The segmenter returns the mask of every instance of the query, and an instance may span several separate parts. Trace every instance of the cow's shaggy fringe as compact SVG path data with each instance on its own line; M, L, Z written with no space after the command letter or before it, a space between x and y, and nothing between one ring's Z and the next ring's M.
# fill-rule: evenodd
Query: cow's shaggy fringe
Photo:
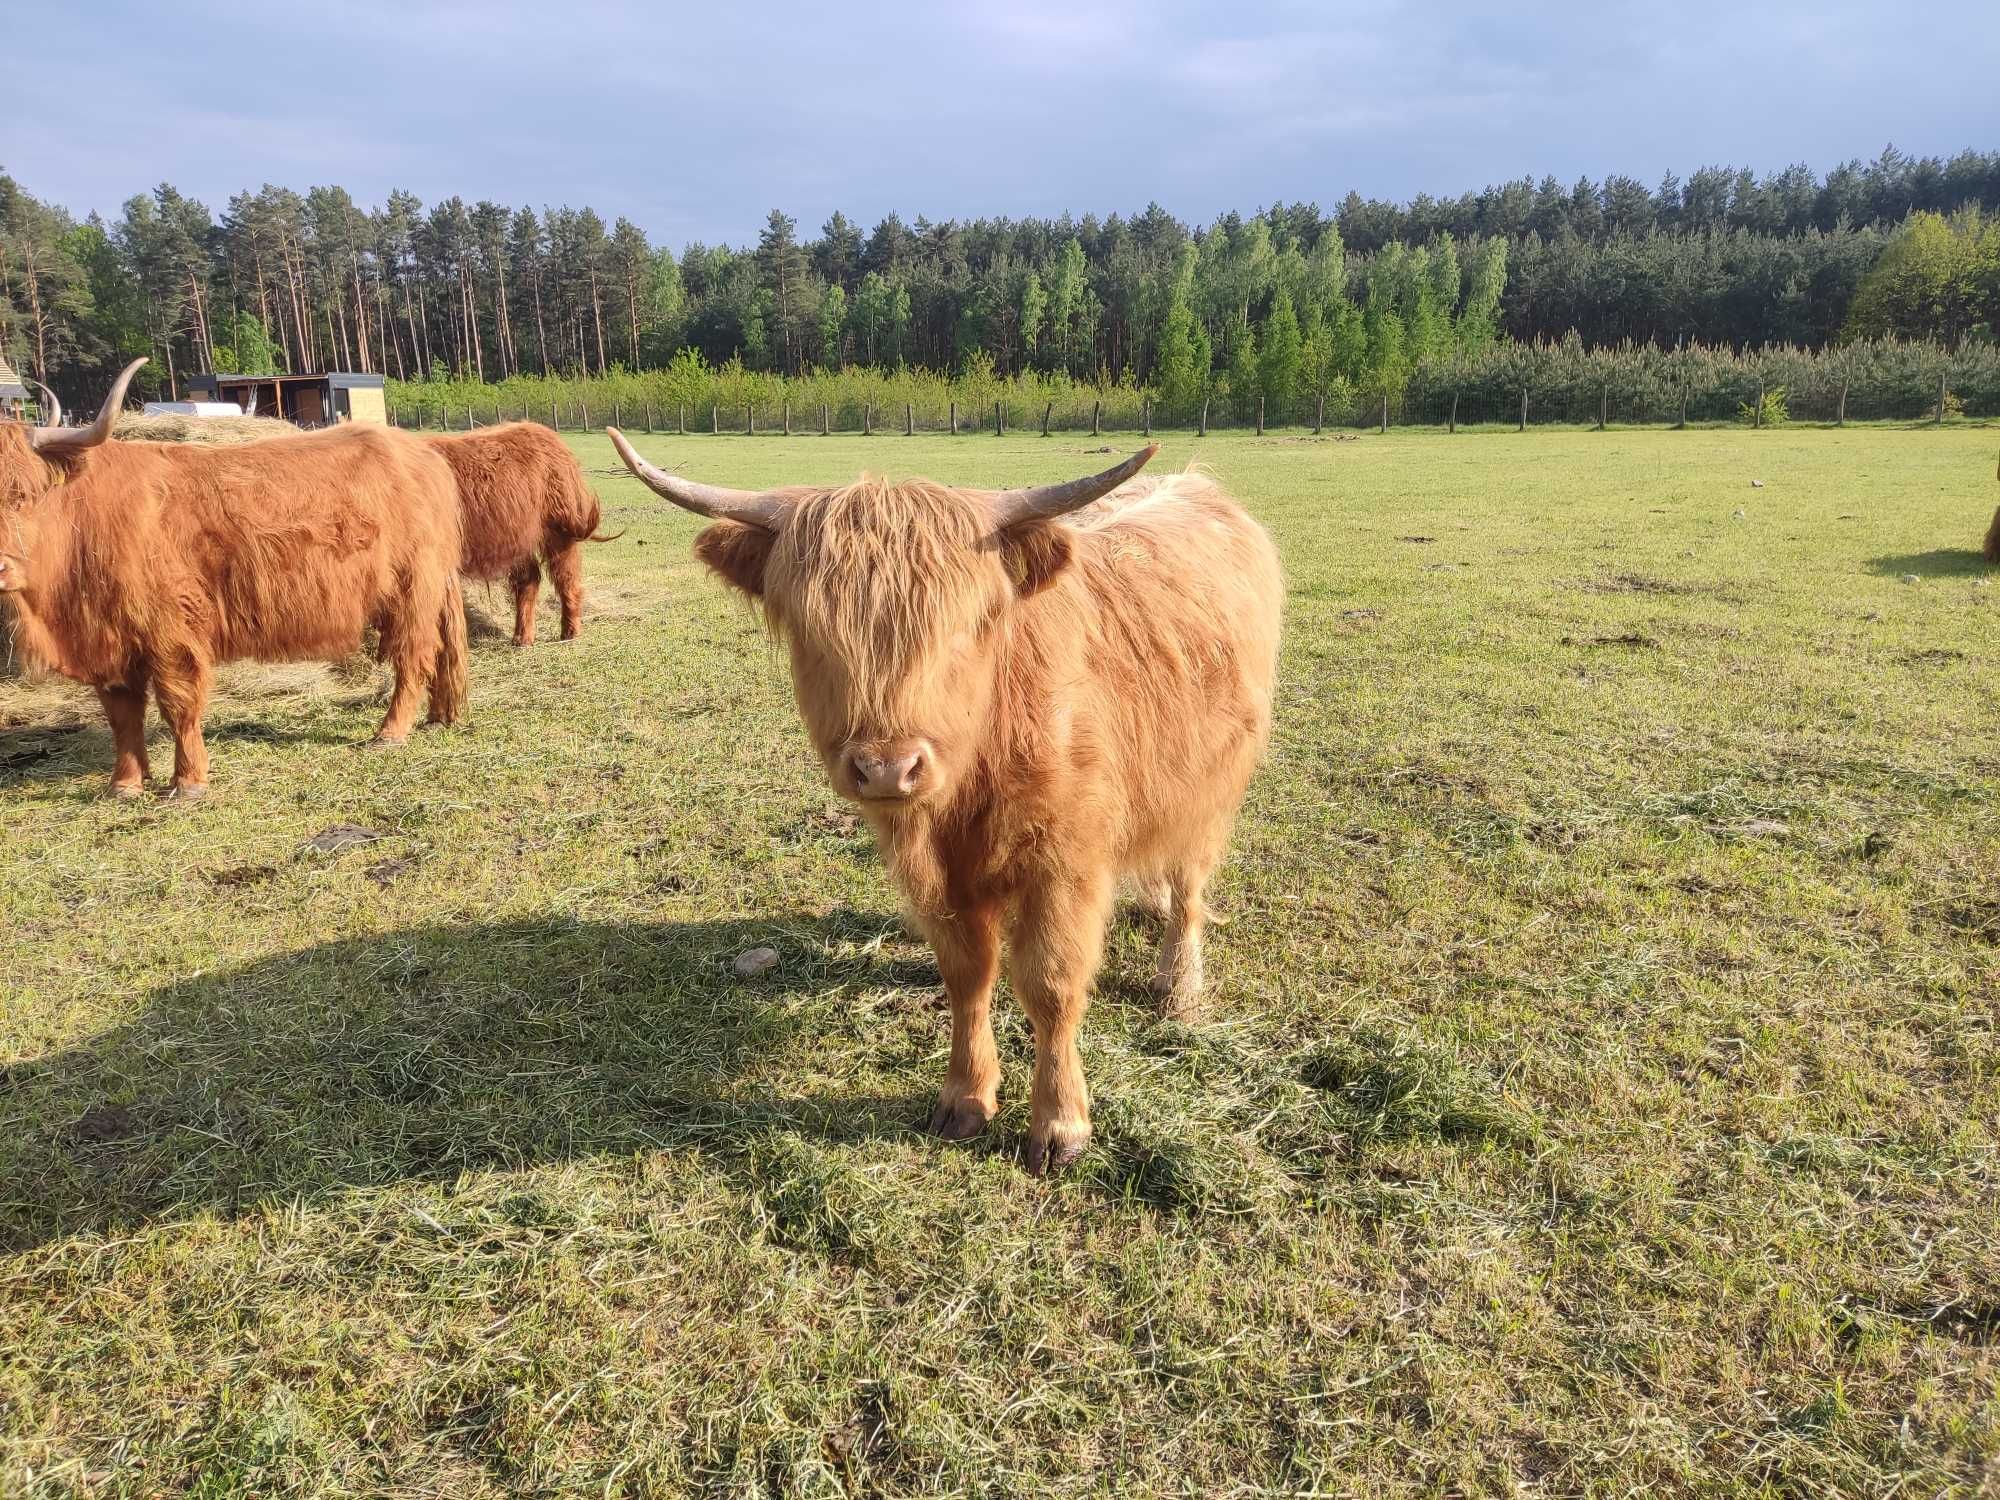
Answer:
M450 468L423 441L384 429L354 426L233 446L111 442L48 459L33 450L26 427L0 423L0 555L23 656L96 688L117 745L113 789L135 793L148 776L143 717L149 687L176 738L175 790L194 795L208 780L202 721L217 664L233 660L302 661L343 658L376 626L396 684L377 739L390 744L406 738L427 687L432 722L451 722L462 713L466 695L466 625L456 576L461 540L458 499Z
M535 423L514 423L466 433L428 435L423 439L441 453L454 471L463 512L462 572L478 580L507 579L513 589L516 611L515 645L532 643L535 611L544 565L561 603L563 640L577 637L582 613L581 543L616 539L595 534L601 522L600 505L569 448L551 431Z

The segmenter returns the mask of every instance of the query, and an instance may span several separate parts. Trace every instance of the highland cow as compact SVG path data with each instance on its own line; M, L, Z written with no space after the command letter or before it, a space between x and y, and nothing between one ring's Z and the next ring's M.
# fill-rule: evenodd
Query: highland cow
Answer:
M457 495L449 466L422 442L379 427L356 426L224 447L106 441L140 359L120 374L94 424L82 430L0 423L0 597L10 602L26 658L95 688L115 742L114 792L136 795L149 775L143 716L149 686L176 742L172 796L199 796L209 780L202 724L215 665L234 660L308 660L344 656L373 625L396 682L376 743L405 740L427 687L431 722L452 722L463 709L466 666L465 617L456 574L461 538Z
M480 581L505 578L513 589L515 608L514 645L527 646L533 642L536 608L544 565L561 603L563 641L577 638L582 608L581 543L614 540L616 536L596 536L601 519L599 504L573 455L558 436L538 424L519 422L463 434L438 434L426 439L445 457L456 477L462 510L464 539L461 572Z
M613 431L620 456L656 493L715 522L696 539L695 554L727 583L760 601L769 628L786 643L799 710L836 792L857 802L939 963L952 1012L951 1056L930 1129L953 1140L978 1134L995 1115L1001 1074L988 1010L1006 933L1013 984L1032 1022L1036 1051L1025 1165L1036 1174L1071 1162L1089 1140L1089 1098L1076 1044L1120 876L1134 877L1169 897L1157 984L1175 1011L1191 1013L1202 986L1203 892L1268 737L1282 592L1278 558L1265 532L1210 479L1191 472L1152 482L1134 479L1154 447L1091 479L997 493L867 478L843 488L738 492L692 483L654 468Z

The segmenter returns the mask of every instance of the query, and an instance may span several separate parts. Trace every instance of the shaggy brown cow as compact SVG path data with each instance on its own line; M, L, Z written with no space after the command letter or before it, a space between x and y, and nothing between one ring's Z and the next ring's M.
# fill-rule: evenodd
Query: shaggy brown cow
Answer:
M950 1061L930 1129L954 1140L979 1133L996 1112L1000 1071L988 1010L1005 929L1012 977L1035 1031L1036 1056L1025 1164L1036 1174L1071 1161L1089 1139L1088 1093L1075 1044L1120 875L1169 893L1158 985L1176 1009L1191 1011L1201 986L1202 895L1268 734L1282 590L1278 559L1264 531L1210 480L1194 473L1128 484L1156 449L1091 478L1036 489L984 492L866 478L848 487L745 493L690 483L652 467L613 431L620 456L659 495L717 521L696 540L696 555L724 580L760 600L770 629L787 643L800 713L837 792L857 801L938 960L953 1011Z
M582 601L581 543L615 540L595 534L601 519L599 504L569 448L552 432L537 424L521 422L460 434L437 434L426 439L449 461L457 480L465 527L461 571L473 579L507 579L513 588L516 614L514 645L531 645L543 564L562 604L562 640L578 636Z
M11 602L25 657L96 688L116 742L115 792L136 795L149 775L144 734L145 695L149 684L176 741L172 795L199 796L209 777L201 724L215 664L237 659L292 660L337 657L356 648L367 625L377 625L396 686L376 741L395 744L406 738L427 685L432 722L454 721L465 696L465 619L456 574L460 543L458 501L449 466L421 442L379 427L353 426L238 446L105 442L140 360L120 374L93 426L81 430L0 423L0 595Z

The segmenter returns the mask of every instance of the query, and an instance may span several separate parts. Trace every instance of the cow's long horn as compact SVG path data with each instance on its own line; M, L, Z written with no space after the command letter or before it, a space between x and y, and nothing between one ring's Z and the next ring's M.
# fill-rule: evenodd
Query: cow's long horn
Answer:
M62 411L59 400L51 388L40 381L31 379L28 383L40 390L46 399L46 405L41 426L52 429L60 428L62 421Z
M642 459L618 429L607 428L607 433L625 464L649 488L680 507L709 518L729 520L775 532L783 525L793 503L790 498L778 492L757 492L722 488L690 481L664 471Z
M64 429L46 426L30 429L30 439L37 453L49 455L81 450L101 444L108 439L131 382L137 371L148 362L144 357L127 365L115 380L96 418L88 428Z
M992 507L996 531L1036 519L1052 519L1076 510L1109 493L1138 473L1158 451L1157 444L1146 447L1116 466L1093 476L1045 486L985 493Z

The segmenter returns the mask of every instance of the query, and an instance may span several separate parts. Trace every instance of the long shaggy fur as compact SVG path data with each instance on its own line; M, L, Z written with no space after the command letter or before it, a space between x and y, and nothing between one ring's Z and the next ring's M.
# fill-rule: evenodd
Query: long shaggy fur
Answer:
M835 492L804 492L776 535L723 521L700 535L696 553L728 581L762 598L768 624L787 642L801 715L838 789L853 746L920 738L938 762L939 792L911 803L860 802L899 884L937 950L955 1012L952 1060L933 1127L948 1135L970 1134L992 1116L999 1077L986 1011L1002 928L1009 929L1016 986L1037 1028L1037 1067L1029 1165L1059 1164L1088 1136L1087 1097L1073 1043L1119 876L1134 877L1171 897L1160 983L1183 1009L1200 989L1201 894L1268 737L1283 588L1277 558L1265 532L1207 475L1135 480L1068 520L1021 525L994 538L983 499L926 482L863 481Z
M1995 515L1984 540L1983 553L1985 560L2000 566L2000 509L1996 509Z
M579 632L582 601L581 543L615 539L596 535L601 519L600 505L568 447L549 429L523 421L466 433L429 435L425 439L451 464L462 505L464 546L460 569L471 579L508 579L514 591L516 608L515 645L532 643L535 607L544 566L562 604L562 639L574 639Z
M458 499L450 468L422 441L377 427L354 426L234 446L110 442L52 463L33 453L24 427L0 423L0 596L11 601L23 652L33 661L97 688L118 743L117 789L135 791L147 775L142 716L149 686L176 735L175 787L192 792L208 779L200 724L214 666L222 662L330 659L350 653L373 625L397 679L379 738L392 743L406 735L427 687L432 720L449 722L463 711L466 669L464 611L455 577L461 546Z

